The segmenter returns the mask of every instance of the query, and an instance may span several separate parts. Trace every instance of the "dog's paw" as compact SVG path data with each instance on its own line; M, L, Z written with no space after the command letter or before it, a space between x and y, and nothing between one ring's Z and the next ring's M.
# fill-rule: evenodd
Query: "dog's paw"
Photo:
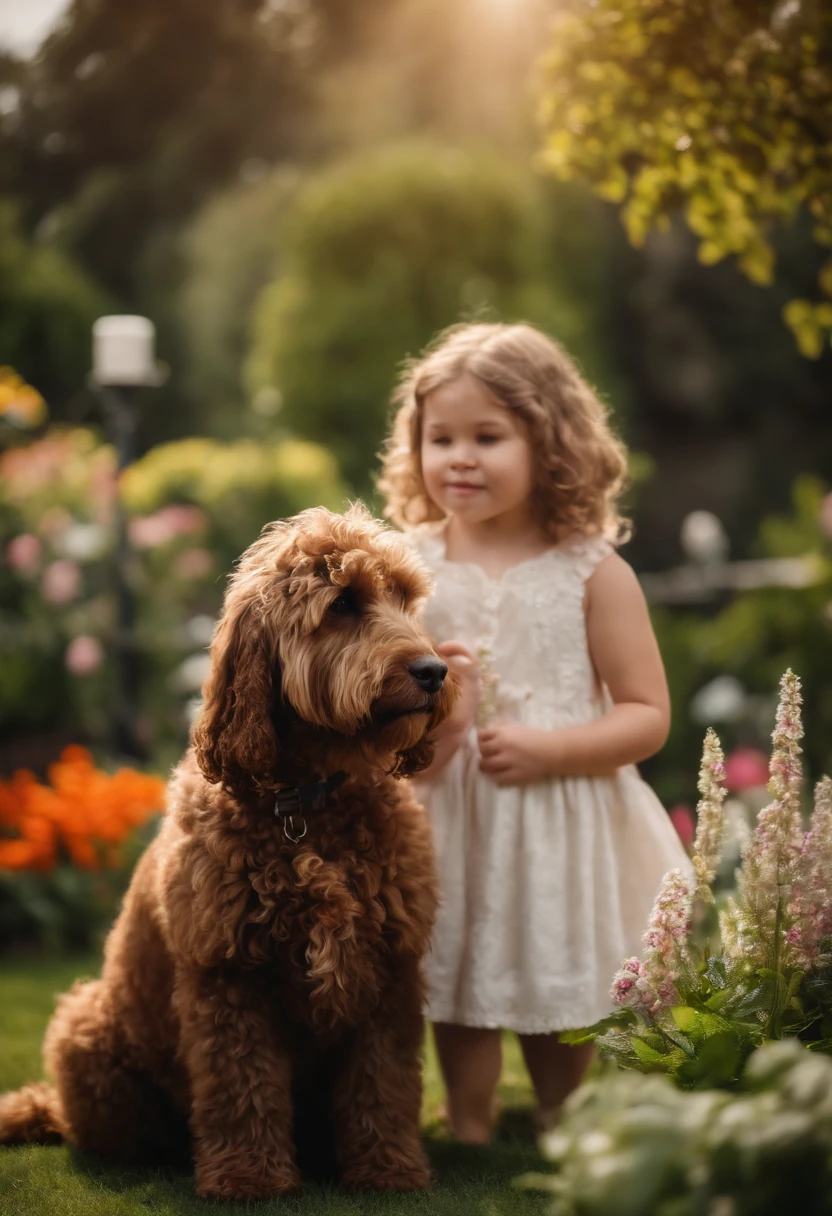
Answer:
M341 1183L345 1188L355 1190L394 1192L404 1192L426 1190L431 1188L433 1181L427 1157L421 1156L415 1160L395 1165L369 1162L352 1165L345 1170L341 1178Z
M238 1157L225 1163L216 1159L198 1170L196 1177L196 1193L201 1198L219 1200L265 1199L282 1197L296 1193L301 1189L301 1176L296 1168L275 1169L272 1163L257 1159L245 1161Z

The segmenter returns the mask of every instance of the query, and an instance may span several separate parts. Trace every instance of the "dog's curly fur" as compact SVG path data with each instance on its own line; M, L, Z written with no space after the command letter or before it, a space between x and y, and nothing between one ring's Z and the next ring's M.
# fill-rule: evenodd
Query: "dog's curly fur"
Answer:
M0 1143L67 1141L82 1149L133 1163L191 1151L200 1196L229 1198L279 1196L296 1190L305 1167L330 1145L341 1182L362 1189L418 1189L428 1185L429 1173L419 1136L422 960L435 911L435 882L429 824L402 777L430 760L429 732L447 716L455 693L449 680L436 692L426 691L408 670L414 659L434 653L417 614L430 589L423 567L403 542L356 507L341 517L317 508L269 529L244 555L232 579L212 647L212 668L191 749L171 778L168 812L159 835L142 858L106 946L102 977L64 994L46 1034L44 1056L55 1087L38 1084L0 1098ZM319 809L307 812L307 835L296 844L285 838L273 813L277 787L314 782L340 771L349 776Z

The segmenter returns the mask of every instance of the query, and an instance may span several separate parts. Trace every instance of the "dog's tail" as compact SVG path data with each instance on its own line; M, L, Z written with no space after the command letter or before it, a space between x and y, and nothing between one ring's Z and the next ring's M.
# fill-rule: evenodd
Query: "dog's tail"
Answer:
M64 1138L60 1103L56 1089L45 1083L34 1083L13 1092L0 1095L0 1145L37 1144L60 1144Z

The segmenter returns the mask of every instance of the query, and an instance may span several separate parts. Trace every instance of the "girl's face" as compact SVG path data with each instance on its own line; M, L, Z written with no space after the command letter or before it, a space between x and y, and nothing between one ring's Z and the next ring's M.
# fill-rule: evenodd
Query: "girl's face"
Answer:
M472 523L479 523L514 512L530 510L534 479L534 459L524 425L508 410L502 406L472 377L465 375L428 393L423 402L421 460L424 485L430 499L449 515L457 515Z

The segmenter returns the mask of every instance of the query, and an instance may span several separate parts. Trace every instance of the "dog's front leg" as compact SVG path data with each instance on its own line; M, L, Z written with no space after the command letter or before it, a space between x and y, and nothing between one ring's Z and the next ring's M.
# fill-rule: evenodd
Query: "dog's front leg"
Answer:
M357 1189L404 1191L427 1189L430 1185L430 1169L420 1138L420 1115L422 1088L421 1063L423 1020L420 1011L422 990L415 960L401 976L372 1016L351 1034L349 1047L335 1080L334 1101L336 1149L342 1185Z
M191 1084L191 1125L193 1136L197 1194L207 1198L266 1198L288 1194L300 1188L300 1176L296 1166L292 1133L291 1063L266 995L258 989L255 976L219 967L183 969L178 972L176 997L181 1025L181 1045Z

